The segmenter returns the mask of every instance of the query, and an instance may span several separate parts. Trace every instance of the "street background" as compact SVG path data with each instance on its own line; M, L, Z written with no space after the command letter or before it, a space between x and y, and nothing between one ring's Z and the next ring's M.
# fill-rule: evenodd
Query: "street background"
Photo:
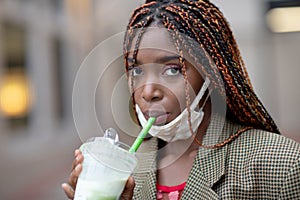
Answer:
M95 46L113 35L124 31L132 10L143 2L139 0L116 0L110 1L93 0L0 0L0 96L1 100L0 115L0 200L43 200L66 199L60 184L68 180L74 151L82 142L77 132L73 117L72 106L72 92L76 75L85 58ZM256 92L277 123L283 135L300 142L300 77L300 33L272 33L268 28L265 20L267 7L267 1L255 0L213 0L220 8L230 23L237 41ZM86 80L82 86L82 96L79 101L83 105L80 121L85 124L87 132L95 130L89 124L88 111L83 107L87 103L85 97L85 89L91 85L89 77L93 74L85 74ZM112 117L103 118L100 112L98 121L106 128L113 125ZM111 74L123 74L123 68L121 63L119 68ZM97 106L100 111L107 109L102 101ZM106 95L108 87L101 86L101 94ZM109 108L104 114L111 116ZM110 85L110 77L105 84ZM10 99L12 93L17 95Z

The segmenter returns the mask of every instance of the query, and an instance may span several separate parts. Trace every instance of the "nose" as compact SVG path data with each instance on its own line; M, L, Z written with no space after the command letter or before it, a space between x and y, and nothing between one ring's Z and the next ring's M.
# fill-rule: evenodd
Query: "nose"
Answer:
M150 83L146 84L145 84L142 89L142 94L141 94L143 99L148 102L158 101L162 99L163 97L163 92L161 88L158 84Z

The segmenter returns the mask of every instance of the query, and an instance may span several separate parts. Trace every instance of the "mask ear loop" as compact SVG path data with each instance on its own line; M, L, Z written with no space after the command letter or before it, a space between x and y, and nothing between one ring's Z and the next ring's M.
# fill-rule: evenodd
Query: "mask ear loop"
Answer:
M197 112L199 112L201 110L203 110L204 106L205 106L207 101L210 96L211 93L209 89L210 80L206 77L201 89L200 89L199 93L196 97L196 99L198 98L199 100L196 100L196 102L200 100L201 97L204 97L201 95L199 95L202 91L204 96L206 92L208 89L208 93L205 98L203 103L198 111L194 110L196 109L196 108L194 104L195 103L195 99L191 106L193 107L192 109ZM196 134L193 130L191 126L191 122L189 121L189 126L190 132L194 140L195 141L201 146L202 146L200 142L199 142L195 136L196 136ZM204 86L206 88L203 92L202 90ZM199 104L199 103L200 102L196 103ZM189 120L191 119L187 119Z
M204 92L204 96L207 90L208 92L203 102L203 103L197 112L198 112L202 111L205 105L211 94L211 91L207 85L206 91ZM194 141L200 146L206 148L210 148L212 147L207 147L202 144L203 143L199 141L196 137L196 133L192 132L192 136ZM208 81L207 81L208 82L207 84L211 83ZM206 81L203 83L206 84ZM191 128L190 131L192 131ZM201 124L200 122L200 124L199 127Z
M196 96L192 103L191 103L190 107L193 109L197 107L201 99L205 94L206 90L209 88L210 80L206 77L204 82L199 92ZM202 89L204 88L205 90Z
M204 100L202 105L201 106L198 111L204 110L203 109L206 104L206 103L210 96L211 92L209 89L210 88L207 88L208 92Z
M253 129L253 127L249 126L245 126L247 127L242 128L228 138L222 142L212 146L207 146L205 145L196 138L196 133L192 134L193 140L201 147L208 149L214 149L220 147L222 147L230 142L239 136L240 134L245 132L251 129ZM210 96L211 92L211 89L210 91L208 87L208 93L202 105L199 110L199 111L203 110L204 107L207 101Z

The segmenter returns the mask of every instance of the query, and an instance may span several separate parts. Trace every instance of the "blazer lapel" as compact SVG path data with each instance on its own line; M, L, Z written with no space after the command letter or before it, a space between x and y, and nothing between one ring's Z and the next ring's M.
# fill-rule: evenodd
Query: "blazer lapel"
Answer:
M219 199L218 195L212 190L213 185L224 175L225 171L225 163L227 151L227 146L217 149L205 149L201 148L199 151L194 163L185 188L181 199Z
M138 159L138 165L133 176L135 180L136 186L135 185L134 195L133 199L156 199L156 159L157 143L157 139L152 137L149 141L144 141L140 147L138 152L136 155Z
M144 183L140 189L140 190L136 192L141 195L140 196L140 197L136 199L150 199L148 200L156 199L156 173L155 171L151 171L147 176Z
M200 148L196 157L185 188L181 199L219 199L218 195L212 190L213 185L217 183L225 173L225 165L227 154L228 144L223 147L214 149ZM203 141L204 142L211 145L216 144L224 140L224 138L227 138L230 132L231 125L222 117L218 115L213 115L212 119Z

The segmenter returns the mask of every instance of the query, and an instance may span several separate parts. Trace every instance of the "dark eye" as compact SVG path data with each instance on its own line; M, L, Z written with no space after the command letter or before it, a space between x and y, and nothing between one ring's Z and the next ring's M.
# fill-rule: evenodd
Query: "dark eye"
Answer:
M164 74L169 76L173 76L181 74L181 72L182 72L180 67L176 65L171 65L173 66L169 66L164 72Z
M139 67L134 67L130 69L130 72L131 76L134 76L132 77L136 76L143 75L143 70Z

